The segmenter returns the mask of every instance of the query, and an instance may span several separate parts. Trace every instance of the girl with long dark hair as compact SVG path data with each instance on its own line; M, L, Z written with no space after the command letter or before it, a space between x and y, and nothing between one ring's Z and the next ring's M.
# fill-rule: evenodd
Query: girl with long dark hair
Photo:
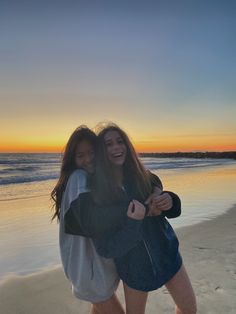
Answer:
M124 311L116 296L115 292L119 282L119 278L117 274L113 260L104 258L98 255L95 249L91 239L73 234L69 234L65 232L65 218L72 202L80 195L89 191L89 179L94 170L94 162L97 138L94 132L93 132L85 126L80 126L71 135L67 143L63 157L59 179L51 194L55 204L55 212L52 219L57 218L60 223L60 250L62 263L64 271L72 286L73 293L77 298L91 302L93 305L91 310L91 314L124 314Z
M163 210L161 214L154 217L148 215L147 210L139 205L144 203L148 196L152 191L152 184L150 175L145 169L136 154L134 148L125 132L115 125L111 125L104 128L98 135L98 148L96 160L96 172L93 183L92 191L95 202L101 206L107 206L126 201L129 205L127 216L120 224L108 231L94 238L96 248L100 255L109 258L114 258L118 273L123 282L126 302L126 313L133 314L144 314L148 292L166 285L176 305L176 314L196 314L196 303L193 290L179 251L179 243L175 233L165 217L173 217L173 212ZM156 196L155 201L160 202L160 196Z

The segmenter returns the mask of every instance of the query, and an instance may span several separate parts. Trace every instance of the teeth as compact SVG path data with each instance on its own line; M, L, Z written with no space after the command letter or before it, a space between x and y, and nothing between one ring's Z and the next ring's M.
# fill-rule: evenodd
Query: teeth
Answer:
M120 154L115 154L114 157L118 157L122 156L122 153L118 153Z

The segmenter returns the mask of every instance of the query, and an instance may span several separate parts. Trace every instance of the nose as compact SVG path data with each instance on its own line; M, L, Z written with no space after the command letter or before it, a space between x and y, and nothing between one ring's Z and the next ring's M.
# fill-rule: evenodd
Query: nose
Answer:
M120 149L120 147L119 143L114 143L113 148L114 151L116 151Z
M85 160L86 164L89 164L93 162L94 156L90 154L87 154Z

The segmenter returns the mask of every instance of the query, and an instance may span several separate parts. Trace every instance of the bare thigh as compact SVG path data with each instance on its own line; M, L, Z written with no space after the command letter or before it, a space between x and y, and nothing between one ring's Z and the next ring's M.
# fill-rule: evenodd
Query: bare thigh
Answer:
M113 294L111 298L105 301L93 304L92 307L90 314L125 314L124 310L121 304L116 295L117 294Z
M124 292L126 305L126 314L144 314L145 312L146 305L148 294L149 293L133 289L128 286L124 283L123 284L124 288Z
M183 264L182 266L175 276L167 283L166 282L166 287L170 293L177 307L177 312L175 313L183 313L192 314L196 313L196 300L195 296L190 280Z

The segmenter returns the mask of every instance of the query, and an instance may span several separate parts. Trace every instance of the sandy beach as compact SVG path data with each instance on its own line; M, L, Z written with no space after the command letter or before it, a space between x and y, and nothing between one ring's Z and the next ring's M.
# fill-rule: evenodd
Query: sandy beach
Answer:
M197 298L198 308L198 314L234 314L236 311L236 205L227 212L227 213L205 222L193 226L181 228L176 231L180 241L180 247L184 262L192 281ZM3 282L0 287L0 300L1 308L0 312L4 314L50 314L54 313L61 314L85 314L89 313L89 304L78 300L72 296L70 286L63 273L61 268L56 268L52 270L27 276L21 277L12 276ZM151 314L174 313L174 305L166 289L162 288L160 290L150 293L147 305L146 313ZM124 304L124 302L121 284L117 293Z

